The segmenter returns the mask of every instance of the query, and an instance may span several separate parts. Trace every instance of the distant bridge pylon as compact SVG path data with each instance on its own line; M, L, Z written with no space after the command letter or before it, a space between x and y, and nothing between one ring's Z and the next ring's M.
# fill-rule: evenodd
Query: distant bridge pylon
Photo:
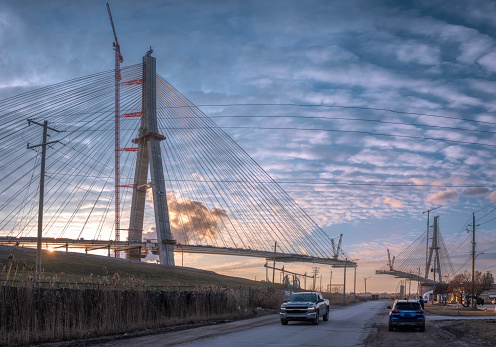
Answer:
M385 274L394 276L400 278L405 278L428 284L432 284L438 282L447 282L453 274L453 266L440 231L439 224L439 216L435 216L433 226L432 241L428 249L427 259L426 260L425 249L427 231L423 234L402 252L391 260L389 249L387 250L388 256L388 264L376 272L376 274Z

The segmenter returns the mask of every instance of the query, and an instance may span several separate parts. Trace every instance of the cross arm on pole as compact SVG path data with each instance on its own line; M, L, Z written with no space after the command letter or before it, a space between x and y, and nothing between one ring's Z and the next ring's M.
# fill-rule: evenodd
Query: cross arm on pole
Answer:
M51 144L56 143L61 141L56 140L58 141L54 141L46 142L41 144L29 146L29 144L27 145L27 149L31 149L37 147Z
M27 119L28 123L29 126L31 122L32 123L33 123L43 127L45 125L41 123L39 123L31 119ZM50 128L47 124L47 129L49 129L53 131L55 131L59 133L65 131L61 131L51 127ZM46 144L52 143L53 142L50 142ZM59 141L54 141L57 142Z

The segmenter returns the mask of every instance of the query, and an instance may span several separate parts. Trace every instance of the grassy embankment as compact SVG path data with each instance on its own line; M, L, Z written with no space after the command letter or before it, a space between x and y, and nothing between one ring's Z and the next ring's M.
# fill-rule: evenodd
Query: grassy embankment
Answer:
M122 286L128 288L146 287L148 289L190 289L196 287L226 287L230 288L245 287L263 287L263 283L241 278L222 275L213 272L190 268L159 266L161 265L98 256L94 256L77 253L70 253L44 250L42 256L42 264L43 272L41 281L43 286L59 286L76 285L80 288L95 288L99 285L116 284L116 280ZM33 272L36 262L36 250L16 247L0 247L0 275L1 285L25 285L25 281L33 281Z

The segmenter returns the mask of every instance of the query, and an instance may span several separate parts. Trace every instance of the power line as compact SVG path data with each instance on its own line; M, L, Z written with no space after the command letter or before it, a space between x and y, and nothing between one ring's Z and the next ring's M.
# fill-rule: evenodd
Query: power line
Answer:
M367 110L378 111L382 111L400 114L432 117L450 119L485 124L496 125L496 123L492 122L474 120L455 117L424 113L401 111L391 109L381 108L366 107L358 106L336 105L308 104L286 103L233 103L229 104L199 104L195 106L200 107L225 107L248 106L281 106L304 107L314 107L331 108L354 109Z

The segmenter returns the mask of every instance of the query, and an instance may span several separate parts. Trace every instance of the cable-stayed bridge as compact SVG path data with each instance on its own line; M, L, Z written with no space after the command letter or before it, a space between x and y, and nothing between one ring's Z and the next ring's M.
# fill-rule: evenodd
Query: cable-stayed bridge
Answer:
M44 188L42 241L64 248L78 245L91 249L104 248L127 251L129 257L141 258L141 251L148 247L159 252L161 264L173 264L173 251L196 252L272 257L277 243L276 256L279 261L306 261L341 266L346 264L340 243L328 236L252 158L208 117L155 71L155 60L149 52L143 59L143 63L87 76L49 86L0 101L0 131L3 139L0 153L0 241L17 244L32 242L37 233L39 217L38 209L40 188ZM44 183L40 183L41 146L43 127L38 126L47 120L48 124ZM347 266L357 265L347 260ZM158 239L150 243L146 239Z
M454 274L453 266L439 227L439 216L435 216L432 231L429 238L429 228L410 245L397 256L391 257L388 249L388 264L376 271L376 274L384 274L416 281L432 286L435 282L447 282Z

